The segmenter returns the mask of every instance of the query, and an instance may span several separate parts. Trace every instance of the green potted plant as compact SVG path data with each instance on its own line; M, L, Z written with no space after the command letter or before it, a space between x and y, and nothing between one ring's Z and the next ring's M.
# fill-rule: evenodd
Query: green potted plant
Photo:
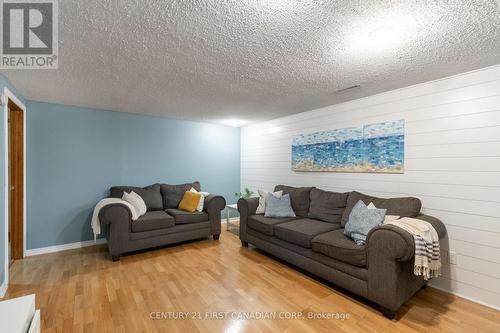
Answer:
M243 192L236 192L235 195L238 199L241 198L249 198L253 196L256 193L252 191L247 187L246 187Z

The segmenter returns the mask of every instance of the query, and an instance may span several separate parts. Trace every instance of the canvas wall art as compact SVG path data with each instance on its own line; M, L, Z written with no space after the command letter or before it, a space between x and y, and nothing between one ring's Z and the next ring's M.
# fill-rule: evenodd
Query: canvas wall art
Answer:
M404 153L405 127L404 120L397 120L380 123L370 124L357 127L332 130L294 136L292 142L292 167L293 171L344 172L396 173L404 173Z

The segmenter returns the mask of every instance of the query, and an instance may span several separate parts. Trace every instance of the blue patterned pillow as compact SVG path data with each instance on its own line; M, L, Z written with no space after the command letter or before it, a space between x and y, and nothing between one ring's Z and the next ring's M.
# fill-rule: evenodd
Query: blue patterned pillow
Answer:
M264 216L267 217L279 218L288 217L296 217L296 216L291 206L290 198L289 194L283 195L279 198L270 193L266 197L266 201L265 212Z
M355 241L357 245L364 245L366 241L366 237L370 230L382 224L386 213L386 209L369 209L360 199L353 208L350 214L344 230L344 234L349 237Z

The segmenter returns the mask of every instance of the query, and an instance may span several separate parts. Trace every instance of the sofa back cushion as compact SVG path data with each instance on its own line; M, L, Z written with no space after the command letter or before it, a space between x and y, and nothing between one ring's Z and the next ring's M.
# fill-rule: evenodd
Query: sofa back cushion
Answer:
M413 197L402 197L385 199L371 196L356 191L352 191L348 196L346 208L343 213L341 222L344 227L353 208L360 199L367 205L369 205L371 201L378 209L385 209L387 215L397 215L401 217L416 217L419 215L421 208L421 203L420 199Z
M310 193L313 187L294 187L283 185L277 185L274 190L274 192L283 191L283 194L289 194L291 202L292 207L296 215L300 217L307 217L308 215L310 203Z
M163 197L163 209L169 209L178 208L179 204L183 197L186 191L188 191L193 187L197 192L201 191L201 184L197 181L193 181L195 182L176 185L164 184L160 185L161 196Z
M146 205L148 211L161 210L163 209L162 197L160 191L160 184L152 184L154 185L147 186L143 188L139 187L129 186L119 186L111 187L110 192L110 196L114 198L122 198L124 192L131 193L129 192L133 191L138 194L144 201Z
M321 220L327 222L340 224L344 210L345 210L349 193L342 193L326 191L314 188L310 192L310 204L308 216L310 218Z

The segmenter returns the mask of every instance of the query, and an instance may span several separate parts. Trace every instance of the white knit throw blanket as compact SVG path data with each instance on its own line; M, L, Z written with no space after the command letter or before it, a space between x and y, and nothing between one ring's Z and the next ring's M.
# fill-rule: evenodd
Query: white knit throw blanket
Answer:
M414 237L415 251L414 274L418 276L423 276L425 280L429 280L430 278L437 277L441 274L441 268L440 247L438 234L432 225L425 221L418 219L405 217L397 220L388 221L386 224L392 224L410 233Z
M121 204L126 206L130 209L132 216L132 220L137 220L138 216L133 206L128 202L124 200L117 198L106 198L99 201L96 205L94 209L91 221L91 225L94 235L94 242L96 242L97 237L101 232L99 216L99 213L102 208L108 205L115 204Z

